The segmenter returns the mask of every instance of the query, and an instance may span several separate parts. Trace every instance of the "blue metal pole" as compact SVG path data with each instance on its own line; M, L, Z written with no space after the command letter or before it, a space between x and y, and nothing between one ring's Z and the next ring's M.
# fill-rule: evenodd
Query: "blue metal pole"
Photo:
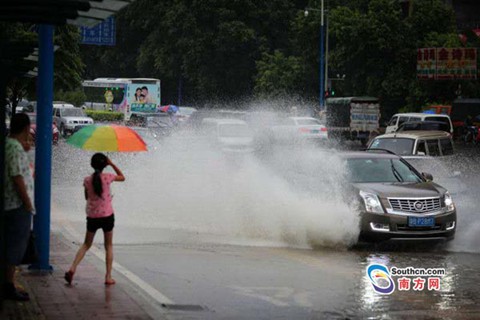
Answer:
M325 86L325 73L324 69L325 65L325 36L324 13L324 0L322 0L321 3L321 15L320 38L320 59L319 74L320 80L319 87L320 91L319 94L320 110L324 109L325 105L325 94L324 90Z
M49 263L50 247L50 222L51 180L52 149L53 95L53 67L54 57L53 36L54 30L52 25L40 25L39 30L39 58L37 92L37 120L36 143L35 166L35 200L36 212L34 224L34 230L36 237L36 243L39 254L39 262L30 268L50 271L52 268Z

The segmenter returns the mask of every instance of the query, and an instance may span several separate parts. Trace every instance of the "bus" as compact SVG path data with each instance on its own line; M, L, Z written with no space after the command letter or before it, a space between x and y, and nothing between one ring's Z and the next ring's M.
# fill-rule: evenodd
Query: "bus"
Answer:
M125 114L125 121L130 120L131 115L137 113L151 113L159 111L161 100L161 88L159 79L145 78L96 78L98 79L82 81L82 85L86 98L84 105L86 109L121 112Z

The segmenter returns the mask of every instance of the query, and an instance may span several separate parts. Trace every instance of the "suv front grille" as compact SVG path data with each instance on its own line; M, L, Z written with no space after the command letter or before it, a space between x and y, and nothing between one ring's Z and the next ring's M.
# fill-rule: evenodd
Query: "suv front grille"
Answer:
M416 213L426 213L441 210L441 202L439 197L435 198L419 199L388 199L391 206L393 210L398 211Z

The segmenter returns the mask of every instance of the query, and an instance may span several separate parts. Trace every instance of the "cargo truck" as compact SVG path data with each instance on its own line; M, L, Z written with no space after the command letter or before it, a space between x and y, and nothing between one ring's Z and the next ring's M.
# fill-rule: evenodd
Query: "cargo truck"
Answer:
M342 97L340 98L328 98L326 101L326 124L329 135L329 139L344 140L359 140L364 146L372 136L378 134L380 127L380 106L378 98L370 97Z

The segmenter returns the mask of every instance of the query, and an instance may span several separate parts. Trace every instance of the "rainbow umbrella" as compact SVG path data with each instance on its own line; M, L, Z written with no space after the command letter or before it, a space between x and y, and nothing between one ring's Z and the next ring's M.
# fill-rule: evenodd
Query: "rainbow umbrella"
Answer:
M67 143L76 147L86 150L102 152L130 152L147 151L147 147L146 144L136 131L128 127L116 125L90 125L81 129L70 137L67 141Z

